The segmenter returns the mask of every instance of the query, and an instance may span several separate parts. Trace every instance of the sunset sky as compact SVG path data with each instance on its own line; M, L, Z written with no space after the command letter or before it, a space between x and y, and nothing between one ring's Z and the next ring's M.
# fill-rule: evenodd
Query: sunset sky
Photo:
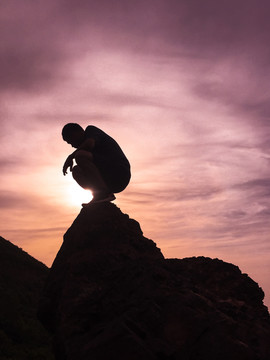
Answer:
M270 2L265 0L87 0L9 0L0 2L1 40L1 74L0 89L1 149L0 156L1 178L0 186L1 236L19 246L36 258L50 266L61 245L63 235L81 209L84 193L69 175L63 177L62 168L66 156L74 150L60 138L62 127L69 122L76 122L85 127L90 124L97 126L115 138L129 158L132 168L132 180L128 188L117 196L116 204L125 213L139 222L145 236L155 241L166 257L208 256L236 264L262 287L266 294L265 304L270 305L270 245L269 241L270 189L270 143L269 139L270 93Z

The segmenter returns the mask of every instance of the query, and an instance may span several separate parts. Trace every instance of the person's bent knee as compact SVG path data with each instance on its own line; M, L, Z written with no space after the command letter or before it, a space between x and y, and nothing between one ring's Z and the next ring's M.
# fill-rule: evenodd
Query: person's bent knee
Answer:
M72 175L75 180L79 177L77 176L80 176L82 172L80 167L78 165L74 165L76 166L73 166L72 171Z
M83 165L86 161L89 162L89 161L91 162L93 161L93 157L92 153L85 150L79 150L75 153L75 157L74 157L76 162L80 167L81 163Z

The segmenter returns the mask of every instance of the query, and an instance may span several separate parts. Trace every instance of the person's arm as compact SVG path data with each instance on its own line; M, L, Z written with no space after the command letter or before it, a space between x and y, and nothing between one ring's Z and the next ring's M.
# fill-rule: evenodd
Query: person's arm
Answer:
M66 175L67 173L68 167L72 172L73 164L73 160L75 157L77 151L82 150L90 151L94 148L95 144L95 139L93 138L88 138L72 153L68 156L64 164L63 169L63 174Z
M67 170L69 167L71 172L72 171L73 165L73 159L72 155L74 154L72 154L68 156L63 166L62 172L63 170L63 175L66 175L67 174Z
M95 144L96 142L94 138L87 138L77 149L74 153L76 153L76 151L81 150L91 151L95 146Z

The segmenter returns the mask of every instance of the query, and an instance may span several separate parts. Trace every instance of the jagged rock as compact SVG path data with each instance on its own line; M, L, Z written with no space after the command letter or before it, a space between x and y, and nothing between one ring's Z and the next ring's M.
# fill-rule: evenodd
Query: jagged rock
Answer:
M53 355L51 351L51 340L49 335L41 325L36 316L39 299L43 286L48 274L49 270L46 266L12 243L0 236L0 321L0 360L10 360L15 359L22 360L53 359Z
M63 244L52 266L40 305L39 316L45 327L54 334L56 360L83 360L87 359L104 360L207 360L266 360L270 358L270 322L268 312L262 301L264 294L257 284L235 266L216 259L203 258L173 259L165 259L153 241L145 239L138 223L122 213L116 206L110 203L102 203L83 208L70 228L65 235Z

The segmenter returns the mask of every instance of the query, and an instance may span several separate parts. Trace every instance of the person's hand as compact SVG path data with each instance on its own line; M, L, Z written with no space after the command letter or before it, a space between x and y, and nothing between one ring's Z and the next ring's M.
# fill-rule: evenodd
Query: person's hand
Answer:
M72 171L73 165L73 158L72 156L68 156L68 157L65 162L63 166L63 174L65 175L67 174L67 170L69 167L70 171Z

